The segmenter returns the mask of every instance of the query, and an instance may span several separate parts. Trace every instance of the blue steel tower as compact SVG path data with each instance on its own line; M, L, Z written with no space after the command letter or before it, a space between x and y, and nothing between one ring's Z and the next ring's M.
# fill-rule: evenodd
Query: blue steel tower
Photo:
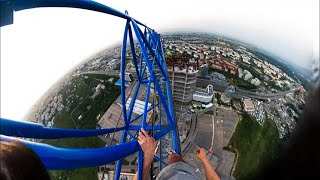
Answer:
M137 142L137 133L142 126L146 131L151 131L153 136L158 142L159 146L158 151L154 158L159 164L160 169L166 164L164 160L166 155L164 149L170 147L180 154L180 142L178 137L170 86L165 58L160 35L154 30L129 16L127 12L122 13L112 8L96 2L88 0L0 0L1 6L1 26L9 25L13 23L13 17L14 11L18 11L26 9L44 7L62 7L77 8L99 12L112 15L126 20L124 31L121 55L121 66L120 70L121 90L121 101L124 126L105 129L90 129L86 130L55 128L47 128L40 124L10 120L1 118L0 122L1 126L0 137L1 141L12 141L17 139L17 137L23 138L46 139L73 138L95 136L121 131L122 133L120 144L108 147L88 149L55 147L50 145L19 139L24 144L35 151L41 159L47 169L52 170L71 169L87 167L94 167L104 165L116 161L116 167L115 178L119 180L122 163L122 159L138 151L138 178L142 179L143 153ZM135 86L134 93L128 108L126 106L127 95L125 85L125 62L127 54L127 48L129 48L137 79L137 85ZM144 112L133 118L133 111L139 90L141 86L146 86L147 90L145 101ZM139 125L131 124L141 117L143 119ZM153 114L151 122L147 122L148 113ZM152 97L154 102L151 107L147 105ZM137 40L138 48L135 47L134 37Z

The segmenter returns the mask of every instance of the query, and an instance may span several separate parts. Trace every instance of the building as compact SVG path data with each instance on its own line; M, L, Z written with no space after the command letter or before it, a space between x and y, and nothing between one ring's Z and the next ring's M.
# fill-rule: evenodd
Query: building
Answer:
M168 57L166 58L167 62L167 69L171 86L172 96L174 107L176 114L176 119L178 123L180 139L183 142L189 129L188 125L191 121L191 107L196 84L198 71L199 67L198 58L196 61L191 59L191 55L190 55L185 52L181 54L175 54L172 58Z
M107 67L109 67L109 69L116 69L120 67L121 61L117 59L112 59L112 60L108 62Z
M138 99L137 100L136 98L135 103L133 107L133 111L134 113L139 115L144 113L145 103L145 101L142 101ZM128 98L128 100L126 102L126 109L128 109L129 111L130 107L130 106L132 98ZM151 103L148 102L147 108L148 110L151 106Z
M259 86L260 84L261 83L259 79L255 78L251 80L251 84L256 85L254 86Z
M105 85L104 84L100 84L100 83L96 86L94 94L90 97L93 99L101 93L101 91L105 89Z
M102 128L109 128L120 127L124 126L124 120L122 110L121 100L121 96L119 96L112 104L106 112L102 115L99 118L98 126ZM132 117L136 117L144 113L143 109L145 104L144 104L146 97L146 93L147 87L145 86L140 86L137 97L136 102L133 109ZM108 134L104 135L103 140L107 142L108 142L108 146L111 141L113 145L119 143L122 135L121 131L117 132ZM136 82L132 82L131 84L126 87L126 97L128 97L128 100L126 101L126 105L127 113L129 109L129 105L134 94L134 90L132 89L136 89L137 84ZM143 117L139 117L134 123L133 121L133 125L137 125L141 123ZM152 116L152 112L151 112L147 114L147 123ZM152 104L152 98L150 98L148 104L147 103L149 109ZM128 139L131 137L127 137Z
M210 78L214 86L216 84L227 87L228 86L228 82L226 78L223 74L215 72L213 72L212 74L211 72Z
M211 103L212 102L213 94L213 86L209 84L206 89L207 90L199 90L201 89L196 90L196 91L193 95L193 100L196 101L200 102L206 105L207 104Z
M241 78L243 77L243 71L240 67L238 70L238 77Z
M229 73L236 75L238 70L238 66L228 61L221 58L219 57L221 56L217 55L217 59L214 60L212 64L212 68L223 71L227 72L231 72Z
M124 78L125 76L125 81L128 82L132 82L133 81L133 77L132 77L131 73L127 72L125 72L124 76L125 74ZM119 74L120 79L121 78L121 74Z
M243 72L244 76L244 80L248 81L249 80L253 78L252 74L247 70L244 70Z
M231 85L227 87L221 97L221 101L225 103L229 103L232 98L234 97L235 90L235 86Z
M258 123L262 126L264 122L265 118L264 113L263 103L259 102L258 101L257 107L255 111L255 117Z
M242 57L242 61L248 64L252 64L250 62L250 57L244 54L242 54L241 57Z
M215 60L214 62L213 60L212 68L222 71L224 71L223 62L219 60Z
M104 170L101 169L97 174L99 180L114 180L115 177L114 172L115 171L106 171L104 175L103 176ZM133 180L135 175L135 173L124 172L120 172L120 178L118 179L123 180Z
M202 64L199 68L201 78L202 77L208 77L208 71L209 69L207 64Z
M244 102L244 110L248 112L250 114L252 114L255 110L255 108L252 100L248 99L245 99Z

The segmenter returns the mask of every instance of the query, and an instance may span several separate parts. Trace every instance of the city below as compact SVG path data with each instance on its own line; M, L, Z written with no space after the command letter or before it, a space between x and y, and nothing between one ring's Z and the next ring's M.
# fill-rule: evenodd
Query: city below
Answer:
M226 38L209 34L184 33L162 35L162 40L173 100L176 121L177 121L183 159L193 167L195 171L201 178L205 179L204 169L196 156L196 150L200 147L205 148L212 165L216 170L221 179L243 179L263 166L261 159L275 158L281 146L292 133L302 113L307 92L304 82L309 81L298 76L296 70L289 69L278 59L247 44ZM26 118L29 121L43 124L47 127L57 127L82 129L111 128L124 125L121 102L119 81L121 48L117 47L100 52L75 68L49 90L35 105ZM115 164L110 164L97 168L50 172L50 176L54 179L102 179L113 179ZM48 140L44 142L57 146L91 148L109 146L119 144L121 137L121 131L103 136L76 140ZM136 87L138 83L134 65L131 60L127 58L125 75L127 100L125 105L128 109ZM137 118L134 124L139 125L142 118L138 116L143 113L147 87L142 86L139 91L132 116ZM136 154L123 159L122 176L131 180L137 169ZM154 98L149 98L148 108L154 104ZM147 119L153 118L149 113Z

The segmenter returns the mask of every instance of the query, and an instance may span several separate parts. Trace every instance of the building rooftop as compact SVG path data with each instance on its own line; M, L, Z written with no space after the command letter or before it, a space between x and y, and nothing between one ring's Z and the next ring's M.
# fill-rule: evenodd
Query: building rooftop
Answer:
M244 102L244 107L246 111L250 111L248 112L254 111L254 105L252 101L253 100L247 99L245 99Z

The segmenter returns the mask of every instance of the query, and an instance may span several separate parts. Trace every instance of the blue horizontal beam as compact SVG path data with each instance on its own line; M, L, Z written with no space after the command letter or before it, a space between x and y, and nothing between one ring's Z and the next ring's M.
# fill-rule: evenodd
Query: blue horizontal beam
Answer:
M149 84L149 80L142 80L141 83L148 84ZM151 82L154 82L154 80L151 80ZM154 89L153 87L152 89Z
M147 113L155 107L156 107L160 104L158 103L155 105L150 107L147 111L148 112L145 112L139 115L132 119L129 123L130 124L137 120L138 119L143 116L144 113Z
M0 118L0 134L10 136L29 138L42 139L52 139L67 138L82 137L86 137L102 135L119 131L125 129L125 127L113 128L106 129L84 130L75 129L55 128L48 128L40 124L22 121L17 121Z
M126 130L127 134L128 135L129 135L132 140L136 140L136 137L131 134L128 130Z
M135 125L130 125L128 129L129 130L140 130L141 128L141 126ZM151 131L152 130L152 126L146 126L143 128L147 131ZM154 128L154 130L160 130L160 126L159 125L155 125Z
M137 141L133 141L119 145L101 148L90 149L74 148L61 148L39 143L36 143L19 139L19 141L25 145L33 150L40 158L48 170L53 170L72 169L88 167L94 167L104 165L126 157L137 151L139 148ZM1 135L0 138L1 141L15 141L18 139L10 137Z
M133 141L114 146L107 147L101 148L62 148L40 143L37 143L16 138L2 135L0 135L0 141L18 141L22 143L33 150L40 158L48 170L53 170L72 169L88 167L95 167L107 164L126 157L136 152L140 149L137 141ZM167 128L163 130L155 133L155 140L159 139L168 133L172 128Z
M7 2L11 2L14 6L13 7L15 11L17 11L27 9L45 7L66 7L84 9L99 12L108 14L116 16L130 21L132 18L126 14L107 6L91 0L7 0ZM136 20L135 21L140 25L146 27L144 24Z
M156 133L155 132L154 139L157 140L158 140L165 135L170 132L173 128L171 127L170 127L163 129L163 130Z

